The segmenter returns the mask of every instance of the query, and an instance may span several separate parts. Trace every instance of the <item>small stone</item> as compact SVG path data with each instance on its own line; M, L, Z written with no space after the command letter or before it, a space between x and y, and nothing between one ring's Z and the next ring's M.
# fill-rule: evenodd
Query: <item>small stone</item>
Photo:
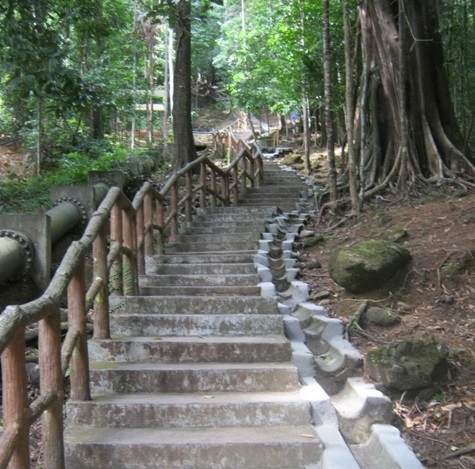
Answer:
M330 305L331 303L331 299L323 299L319 301L319 305L323 305L322 306L326 305Z
M321 235L315 235L308 238L305 238L303 241L303 245L305 248L312 247L318 244L319 243L324 241L324 237Z
M381 238L387 241L392 242L397 242L404 238L408 236L407 230L401 228L397 228L387 231L386 231L382 234Z
M400 316L387 308L375 307L369 307L365 314L365 319L369 322L376 325L383 327L389 327L394 325L400 322L401 320Z
M310 295L310 299L313 300L320 300L328 298L331 296L331 292L330 292L326 290L324 290L320 291L312 292Z
M305 229L301 231L300 230L299 237L301 238L305 238L316 235L315 234L315 232L310 230L305 230Z
M408 312L412 310L413 308L412 306L403 302L399 301L397 303L397 309L403 312Z
M313 260L306 263L306 268L310 270L316 269L320 269L322 266L321 262L317 260Z

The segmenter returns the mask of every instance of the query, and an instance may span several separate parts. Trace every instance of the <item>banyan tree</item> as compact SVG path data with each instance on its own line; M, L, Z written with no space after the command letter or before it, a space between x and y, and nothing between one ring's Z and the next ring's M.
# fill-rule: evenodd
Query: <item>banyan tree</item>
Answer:
M472 158L459 129L449 91L449 86L444 63L443 49L438 22L437 2L430 0L362 0L357 7L361 32L362 70L354 132L356 145L354 162L359 179L360 194L367 196L393 181L403 193L418 182L431 182L439 184L453 182L464 187L475 187L472 181L475 171Z

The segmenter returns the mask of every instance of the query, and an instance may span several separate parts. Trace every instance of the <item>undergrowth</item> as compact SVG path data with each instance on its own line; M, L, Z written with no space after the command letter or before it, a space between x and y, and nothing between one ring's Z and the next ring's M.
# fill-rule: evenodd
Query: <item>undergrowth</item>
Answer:
M8 179L0 184L0 214L15 213L41 213L51 208L50 189L54 186L71 186L84 185L88 183L88 175L90 171L105 171L118 170L127 174L127 185L129 189L136 189L146 175L136 176L131 172L129 163L131 158L141 156L145 154L144 150L133 152L120 147L111 147L109 151L102 152L100 157L86 153L74 152L69 153L56 160L55 164L37 176L24 176L10 175Z

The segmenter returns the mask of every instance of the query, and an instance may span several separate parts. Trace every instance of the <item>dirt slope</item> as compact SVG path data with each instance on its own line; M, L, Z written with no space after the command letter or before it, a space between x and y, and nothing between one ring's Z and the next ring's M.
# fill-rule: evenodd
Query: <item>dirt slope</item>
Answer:
M302 271L302 279L309 283L313 292L329 292L323 299L314 302L326 306L331 316L340 318L347 323L363 301L368 301L370 305L388 306L402 316L401 324L388 328L364 326L363 331L350 330L350 340L363 353L376 346L396 343L404 339L432 336L450 348L451 375L448 384L436 388L433 396L416 393L392 396L398 418L396 423L421 460L430 468L475 468L475 194L461 198L450 194L436 196L426 194L420 198L404 203L379 198L366 207L360 217L349 220L335 229L330 228L336 224L336 219L324 217L318 227L313 220L313 228L324 235L325 241L312 248L298 248L302 259L319 261L322 268ZM413 260L409 271L399 288L392 291L379 291L363 295L349 294L329 277L327 268L330 255L336 247L375 237L397 228L406 230L407 234L401 242L410 250Z

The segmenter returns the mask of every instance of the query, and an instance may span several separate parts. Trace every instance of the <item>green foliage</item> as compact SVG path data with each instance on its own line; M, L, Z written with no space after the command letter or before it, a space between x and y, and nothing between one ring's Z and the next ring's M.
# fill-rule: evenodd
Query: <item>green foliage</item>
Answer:
M321 103L323 91L322 84L321 33L321 2L287 1L274 3L258 0L253 2L245 2L244 11L240 2L230 2L223 8L219 9L223 18L221 34L218 43L220 52L215 58L214 63L221 75L229 91L238 105L252 111L261 108L265 108L285 113L300 105L302 97L302 90L304 86L313 103Z
M0 213L39 213L50 209L49 191L52 186L67 186L87 184L89 171L98 170L104 171L113 170L121 170L128 173L127 160L128 152L122 148L116 148L110 147L110 152L104 152L100 158L77 152L72 152L63 156L56 168L46 172L39 177L28 178L22 177L16 177L3 182L0 187Z
M473 145L475 141L473 109L475 105L475 39L473 32L475 25L475 2L464 0L445 0L440 2L440 29L444 47L446 69L450 83L450 88L458 120L465 139Z

